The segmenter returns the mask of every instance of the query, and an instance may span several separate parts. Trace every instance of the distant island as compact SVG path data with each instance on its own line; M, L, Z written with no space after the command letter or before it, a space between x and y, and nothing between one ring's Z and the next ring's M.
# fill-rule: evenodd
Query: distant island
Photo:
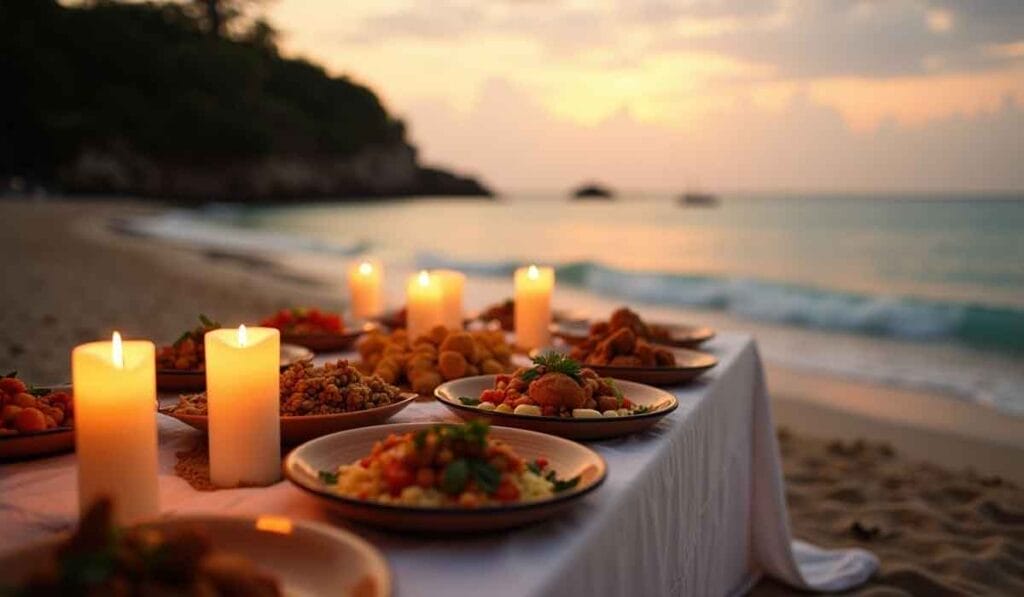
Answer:
M717 195L711 193L695 191L688 191L679 196L678 203L683 206L698 207L716 207L719 203L719 199Z
M416 148L407 141L404 123L389 114L373 91L344 77L330 77L321 66L307 61L283 58L276 47L274 30L264 21L226 22L235 12L226 3L134 3L100 2L64 7L53 0L0 3L0 132L0 190L14 186L40 187L60 193L110 193L201 201L284 201L292 199L435 195L491 196L491 191L477 180L420 164Z
M596 183L588 183L578 187L572 191L571 196L575 199L591 199L610 200L614 198L614 192L608 188Z

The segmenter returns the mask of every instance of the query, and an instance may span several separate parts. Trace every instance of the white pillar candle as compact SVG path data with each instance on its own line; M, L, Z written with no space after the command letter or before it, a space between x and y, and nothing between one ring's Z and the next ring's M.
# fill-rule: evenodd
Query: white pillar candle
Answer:
M462 329L464 325L463 298L466 276L460 272L452 270L433 270L430 275L439 280L442 294L442 324L449 329L454 330Z
M352 316L357 319L367 319L379 315L383 310L383 293L382 289L383 271L379 263L368 261L362 261L361 263L350 266L348 274L348 281Z
M555 279L554 268L532 266L517 269L514 276L515 297L514 314L514 326L517 346L528 350L550 345L551 301Z
M407 310L407 327L408 339L410 343L420 336L427 334L434 326L443 324L443 297L442 288L439 280L426 271L422 271L408 281L406 302Z
M258 486L271 484L279 480L281 473L279 383L280 341L279 331L273 328L241 326L237 329L213 330L205 334L206 384L207 388L210 477L213 484L219 487Z
M94 342L77 346L72 353L72 377L80 512L84 513L97 499L105 496L112 499L114 519L118 524L128 524L159 515L156 407L155 346L149 341L123 341L116 331L111 342Z

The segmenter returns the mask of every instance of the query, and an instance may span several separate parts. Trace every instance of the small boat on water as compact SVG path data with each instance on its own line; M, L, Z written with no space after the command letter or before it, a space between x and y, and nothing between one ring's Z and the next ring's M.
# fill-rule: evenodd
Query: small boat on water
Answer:
M608 188L596 183L590 183L579 186L573 191L571 195L573 199L582 200L611 200L615 197L613 191Z
M699 192L686 192L679 197L678 201L680 205L688 207L713 207L719 205L719 199L717 195L711 193Z

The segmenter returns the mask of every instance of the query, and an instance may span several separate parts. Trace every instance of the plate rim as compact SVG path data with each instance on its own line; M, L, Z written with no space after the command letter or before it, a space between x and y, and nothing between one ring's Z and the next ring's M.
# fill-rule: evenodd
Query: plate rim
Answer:
M418 399L419 395L411 392L402 391L399 395L403 398L398 401L368 409L337 413L330 413L315 415L279 415L279 421L290 421L307 422L311 420L324 419L328 417L348 416L357 414L373 412L400 405L407 406ZM157 413L174 418L184 423L185 421L178 417L192 417L208 419L208 414L184 414L178 415L173 413L174 406L157 408Z
M665 416L675 411L679 407L680 401L675 395L660 388L639 382L617 379L612 380L617 383L637 384L668 395L673 401L669 407L641 414L615 417L570 418L542 415L518 415L514 413L499 412L494 410L488 411L482 411L477 407L456 403L441 397L440 392L441 388L454 382L486 377L497 378L496 374L488 374L457 379L446 382L436 388L434 392L434 398L442 404L448 407L454 407L467 412L484 413L480 416L487 416L498 415L519 420L544 421L577 424L615 423L619 421L635 421Z
M604 484L608 475L608 463L601 454L589 447L574 441L554 435L523 429L507 427L496 427L502 432L533 434L547 438L571 443L592 453L601 462L600 475L595 482L585 488L551 498L502 506L487 506L476 508L438 507L426 507L384 503L347 497L337 493L311 488L294 478L290 472L290 464L297 458L296 453L310 443L321 441L336 435L367 429L384 430L395 426L428 427L438 425L456 425L460 423L444 422L413 422L409 423L398 423L341 431L310 440L290 450L282 461L283 477L293 485L306 492L333 501L338 501L354 507L378 509L395 513L403 513L417 515L434 515L455 517L472 515L501 514L558 505L570 500L583 498Z

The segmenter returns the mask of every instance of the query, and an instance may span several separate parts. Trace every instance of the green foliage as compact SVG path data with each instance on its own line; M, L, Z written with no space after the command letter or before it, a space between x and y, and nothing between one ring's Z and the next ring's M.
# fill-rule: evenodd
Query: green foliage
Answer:
M275 47L272 28L260 20L232 37L209 35L201 14L193 7L169 2L125 3L106 1L63 7L52 0L5 0L0 3L0 80L5 83L0 103L0 174L46 178L73 159L84 147L117 148L183 164L284 153L346 155L374 143L401 140L405 134L401 123L391 118L372 91L343 77L331 77L320 67L306 61L282 58Z
M532 359L535 366L521 373L520 378L528 382L540 377L544 373L561 373L570 377L579 382L582 368L579 362L562 353L554 352L548 352L537 356Z

